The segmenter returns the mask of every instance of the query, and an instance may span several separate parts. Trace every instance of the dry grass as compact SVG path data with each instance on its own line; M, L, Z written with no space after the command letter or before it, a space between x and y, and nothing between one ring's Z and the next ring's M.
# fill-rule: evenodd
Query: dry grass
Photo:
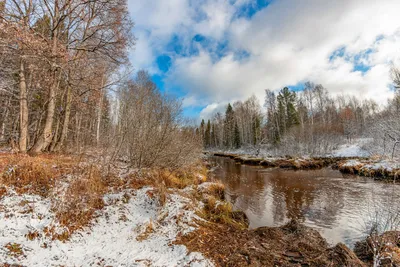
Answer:
M0 182L4 185L12 187L20 194L26 193L37 194L44 197L48 196L50 191L54 186L56 181L64 175L68 173L72 173L77 162L74 158L70 157L56 156L42 155L38 157L31 157L26 155L8 154L6 158L5 155L1 155L0 160L1 171L0 176Z
M232 226L238 229L246 229L248 226L248 224L245 216L237 215L241 212L234 212L231 204L227 202L219 200L213 196L209 196L203 200L204 204L204 208L198 212L198 215L209 222L227 225Z
M7 186L15 189L18 194L36 194L51 200L51 210L55 214L56 224L47 227L43 232L45 236L63 241L67 241L73 233L89 225L104 207L103 195L109 192L124 189L138 189L148 185L155 188L149 191L149 197L158 199L159 205L164 205L168 198L168 191L172 188L182 189L190 185L196 185L204 182L208 170L202 165L195 165L177 169L142 170L121 178L96 165L80 164L86 159L69 156L44 154L33 157L25 155L0 153L0 184L5 186L0 188L0 198L7 193ZM38 238L42 233L30 232L25 237L30 240ZM122 201L128 204L130 195L123 195ZM219 189L215 188L211 190L217 193ZM28 202L20 204L29 207ZM32 212L28 208L25 212Z
M101 171L98 167L90 166L83 175L72 181L68 187L63 198L55 200L52 208L60 225L66 227L68 230L69 235L78 230L79 230L88 225L94 216L97 210L101 210L104 206L103 195L107 192L108 188L109 176L103 176ZM57 237L64 239L66 236L66 232Z
M7 254L14 257L18 257L24 255L21 245L16 243L9 243L4 246L8 251Z
M147 239L151 233L152 234L154 231L154 224L152 220L150 220L145 227L144 231L141 234L136 237L136 240L140 242Z
M220 200L224 200L225 198L225 186L222 182L218 181L214 181L216 182L209 183L205 188L204 186L203 193L205 194L213 196Z
M26 235L25 233L25 237L29 240L32 241L40 237L41 236L39 232L37 231L29 231Z
M345 247L342 251L336 250L332 253L326 242L317 231L292 222L282 227L263 227L252 230L242 230L228 225L222 224L213 225L201 223L199 227L194 231L179 237L175 243L185 245L189 251L200 252L206 257L213 261L216 266L361 266L365 266L358 260L352 251ZM355 258L357 262L349 262Z

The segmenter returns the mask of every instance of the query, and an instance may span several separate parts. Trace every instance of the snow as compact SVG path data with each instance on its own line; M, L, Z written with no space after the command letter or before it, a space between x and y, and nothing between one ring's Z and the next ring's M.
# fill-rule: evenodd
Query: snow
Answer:
M42 236L33 240L29 240L24 236L30 231L37 231L41 234L45 226L58 226L50 209L51 204L49 200L35 195L18 195L10 190L8 195L4 196L0 201L0 262L14 263L30 266L53 266L57 265L74 266L149 266L212 266L211 262L198 253L189 253L185 246L172 244L178 235L186 233L195 229L193 220L196 216L193 210L185 209L192 201L178 194L169 194L167 203L162 207L145 193L152 188L144 188L136 191L127 190L116 194L105 195L104 199L107 204L91 226L73 234L70 240L65 243ZM9 255L8 250L5 246L9 243L16 243L21 245L24 254L20 256ZM153 231L145 238L139 240L137 239L146 229L150 222L153 226ZM122 196L127 193L131 195L130 201L124 201Z
M346 144L342 145L336 150L332 152L332 156L337 157L369 157L370 155L370 153L361 147L359 143L354 143L356 144Z
M364 147L369 143L374 140L370 138L356 138L350 142L346 142L338 146L338 148L331 152L327 151L317 156L341 157L367 157L371 156L369 152ZM279 156L276 151L266 149L261 147L259 151L254 147L244 147L239 149L229 149L225 150L213 149L209 150L209 152L218 153L235 154L243 156L253 157L260 158L272 158L272 155ZM303 158L306 158L313 156L305 154L300 156ZM313 155L314 156L318 155Z

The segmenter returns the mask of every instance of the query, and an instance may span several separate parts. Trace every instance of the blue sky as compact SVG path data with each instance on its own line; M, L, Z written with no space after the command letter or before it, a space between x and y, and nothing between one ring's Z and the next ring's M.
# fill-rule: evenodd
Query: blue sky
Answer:
M185 98L186 94L186 90L182 86L168 87L165 85L164 81L167 77L167 73L172 65L173 57L182 57L198 55L201 49L204 49L213 54L216 60L220 59L230 51L228 47L229 44L227 39L223 39L217 40L211 37L200 34L195 34L192 36L188 36L190 39L189 43L184 46L182 45L182 41L177 35L173 35L172 37L161 53L155 59L158 72L152 74L153 79L162 92L166 91L181 98ZM267 7L270 1L264 0L258 0L253 2L249 2L242 5L235 11L235 17L240 18L250 18L256 14L259 11ZM204 102L203 104L186 106L184 108L184 114L189 117L193 118L197 118L202 110L208 105ZM237 53L237 57L246 57L246 51L241 51Z
M301 90L305 81L310 80L324 85L333 94L361 95L382 103L392 95L389 72L391 65L399 63L400 35L400 23L397 18L396 10L400 10L400 1L390 0L375 1L343 0L331 1L309 0L301 1L291 0L129 0L129 8L136 26L134 32L138 39L135 49L131 51L131 60L135 69L147 69L162 92L173 94L183 99L185 115L195 118L206 118L225 107L228 102L243 100L255 94L262 101L265 89L278 90L287 85L294 90Z

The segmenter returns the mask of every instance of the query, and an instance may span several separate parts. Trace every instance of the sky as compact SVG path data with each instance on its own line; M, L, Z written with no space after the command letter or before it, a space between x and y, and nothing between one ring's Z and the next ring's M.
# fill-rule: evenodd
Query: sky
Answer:
M286 86L297 90L301 89L306 81L322 84L333 95L349 94L361 99L371 98L383 105L393 94L390 76L391 65L400 66L400 22L398 15L400 8L400 0L221 0L128 0L129 11L135 24L134 33L137 39L136 45L130 52L130 58L135 70L145 69L149 72L161 91L183 98L184 115L194 118L209 118L213 113L224 110L227 103L246 99L253 95L257 96L262 104L266 89L277 91Z

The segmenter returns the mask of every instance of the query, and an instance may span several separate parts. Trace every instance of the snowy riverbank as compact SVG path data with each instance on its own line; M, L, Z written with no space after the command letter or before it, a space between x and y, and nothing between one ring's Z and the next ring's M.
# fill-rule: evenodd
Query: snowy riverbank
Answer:
M54 240L46 235L46 229L57 225L54 214L51 210L51 202L36 195L18 195L10 189L2 197L0 203L1 210L0 217L0 262L30 266L53 266L57 265L70 266L172 266L212 266L211 262L198 253L189 253L185 246L172 244L176 237L194 230L193 220L196 216L193 211L184 207L191 205L191 200L176 194L169 195L165 205L161 206L152 198L150 193L153 188L148 187L134 191L129 190L115 194L108 194L103 197L107 207L99 211L92 224L73 234L69 240L64 241Z

